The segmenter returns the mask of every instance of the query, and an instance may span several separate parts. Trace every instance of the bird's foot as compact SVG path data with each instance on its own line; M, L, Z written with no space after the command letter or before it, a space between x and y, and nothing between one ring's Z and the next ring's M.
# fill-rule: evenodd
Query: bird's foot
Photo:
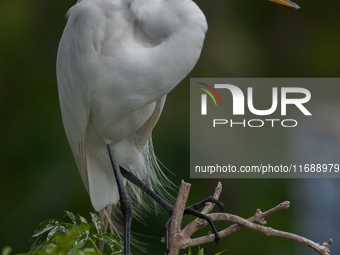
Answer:
M219 244L218 243L220 239L220 236L218 232L212 219L208 216L202 213L197 211L199 209L204 206L206 202L210 202L215 204L220 208L220 212L224 212L224 204L213 197L211 196L204 200L191 206L185 208L184 212L184 216L186 214L193 215L201 219L203 219L207 221L210 225L212 229L215 236L215 244ZM169 211L169 219L166 225L165 226L165 241L166 251L167 255L170 251L170 249L169 244L170 246L169 238L170 230L170 225L174 208L173 206Z

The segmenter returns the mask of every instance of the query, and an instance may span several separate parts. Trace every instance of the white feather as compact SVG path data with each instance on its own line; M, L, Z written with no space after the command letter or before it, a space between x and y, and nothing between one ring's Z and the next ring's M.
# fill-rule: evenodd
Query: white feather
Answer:
M162 111L166 96L193 68L199 57L207 28L206 18L196 4L189 0L80 0L68 11L68 20L59 46L57 64L57 75L60 101L64 127L81 176L90 195L92 204L97 211L108 205L117 203L119 197L115 179L106 148L106 143L113 142L119 164L136 175L152 187L162 189L162 174L157 166L150 138L151 132ZM141 204L143 204L142 195L139 190L130 186L134 191L129 193Z

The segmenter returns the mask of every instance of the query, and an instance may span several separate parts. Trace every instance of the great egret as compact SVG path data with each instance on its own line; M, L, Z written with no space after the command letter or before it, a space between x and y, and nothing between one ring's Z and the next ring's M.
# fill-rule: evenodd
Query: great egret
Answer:
M151 141L151 132L161 114L167 94L193 69L200 55L207 28L206 18L198 6L192 0L79 0L68 12L68 21L59 45L57 61L57 77L63 124L82 179L89 194L94 208L98 211L111 204L116 204L120 198L124 221L125 254L130 254L129 244L130 240L131 204L121 174L145 190L171 214L173 208L135 178L137 177L153 188L162 187ZM131 187L139 206L143 205L138 188ZM297 8L295 4L287 0L271 0L271 1ZM193 214L205 218L194 210L198 206L191 208ZM218 242L218 234L211 223Z

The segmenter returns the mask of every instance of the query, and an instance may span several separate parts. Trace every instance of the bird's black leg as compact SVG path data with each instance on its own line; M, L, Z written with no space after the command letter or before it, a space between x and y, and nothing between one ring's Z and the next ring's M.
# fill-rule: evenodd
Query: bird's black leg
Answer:
M170 242L169 243L170 229L170 225L172 217L173 216L170 216L168 221L167 222L165 226L165 247L166 253L167 255L170 251L170 246L169 248Z
M207 198L202 201L190 206L191 207L187 207L186 209L190 208L194 210L197 210L204 206L206 202L209 202L214 203L220 208L220 212L223 212L224 210L224 204L219 201L212 196L211 196Z
M192 215L205 220L210 224L213 230L215 237L215 244L219 244L218 243L220 239L220 236L218 232L212 219L208 216L197 211L199 209L204 206L206 202L211 202L216 204L220 208L220 212L223 212L224 208L224 204L217 200L213 197L211 196L204 200L189 207L185 208L184 213L185 214L187 214ZM169 236L170 232L169 230L172 217L170 216L169 220L165 226L165 247L167 255L170 251L169 246Z
M131 172L126 170L122 167L120 167L121 173L124 177L138 187L149 196L162 207L171 215L173 210L173 206L166 201L162 198L156 193L152 190L143 182Z
M124 221L124 255L130 255L130 238L132 214L132 207L130 198L124 185L120 168L118 164L114 148L112 143L108 144L107 143L107 147L111 162L115 176L118 188L119 193L121 210L123 215Z
M166 252L169 253L169 229L172 215L174 207L162 198L152 190L144 183L137 177L132 173L128 171L121 167L121 174L128 180L137 186L148 195L164 208L168 213L170 217L165 227L165 240ZM206 199L189 207L185 208L184 214L189 214L207 220L211 226L215 235L215 240L216 244L220 241L220 237L212 219L208 216L197 211L200 208L204 206L206 202L211 202L216 204L220 208L220 212L223 212L225 206L221 202L215 199L215 198L211 196Z

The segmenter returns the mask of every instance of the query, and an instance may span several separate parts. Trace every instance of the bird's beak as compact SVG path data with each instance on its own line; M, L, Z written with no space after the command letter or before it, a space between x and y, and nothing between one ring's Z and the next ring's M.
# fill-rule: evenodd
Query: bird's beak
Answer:
M282 5L283 5L295 8L295 9L299 9L300 7L296 4L293 2L289 0L268 0Z

